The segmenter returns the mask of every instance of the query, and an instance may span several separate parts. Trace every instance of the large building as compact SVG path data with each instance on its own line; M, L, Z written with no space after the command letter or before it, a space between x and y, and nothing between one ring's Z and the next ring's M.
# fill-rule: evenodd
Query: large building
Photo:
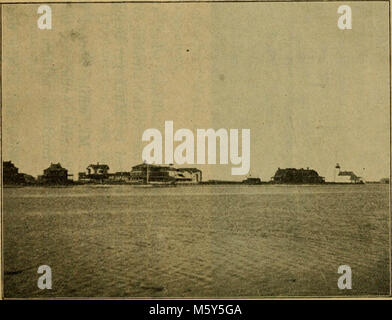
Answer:
M287 168L285 169L278 168L272 180L274 183L283 184L320 184L325 182L325 178L318 175L317 171L308 168L306 169Z
M144 163L132 167L130 174L131 180L132 182L141 183L149 183L153 182L168 183L173 183L176 181L175 177L176 169L171 166L165 166L149 164Z
M130 178L132 182L141 183L181 183L198 183L202 181L202 173L199 169L193 168L174 168L173 166L157 165L143 163L132 167L130 174Z

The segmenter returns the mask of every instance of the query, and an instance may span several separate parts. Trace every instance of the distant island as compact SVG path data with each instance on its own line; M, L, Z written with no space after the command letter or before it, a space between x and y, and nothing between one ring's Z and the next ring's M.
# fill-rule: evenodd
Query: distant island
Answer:
M195 185L199 184L204 185L213 185L222 184L239 185L292 184L363 184L365 182L351 171L341 171L339 163L335 167L335 182L325 182L325 178L320 176L316 170L308 168L302 168L298 169L294 168L277 169L274 176L267 181L262 181L261 177L248 177L241 181L219 180L202 181L202 171L196 168L176 168L172 165L159 165L143 163L132 167L130 171L110 173L108 164L98 163L88 165L85 171L78 173L78 180L69 179L74 175L69 174L67 169L62 167L60 163L51 163L49 167L43 170L43 174L36 178L31 175L24 173L20 173L18 168L10 161L3 161L3 186L64 186L79 185L102 184L114 185L117 184L140 185ZM389 184L389 178L384 178L379 181L369 183L376 183Z

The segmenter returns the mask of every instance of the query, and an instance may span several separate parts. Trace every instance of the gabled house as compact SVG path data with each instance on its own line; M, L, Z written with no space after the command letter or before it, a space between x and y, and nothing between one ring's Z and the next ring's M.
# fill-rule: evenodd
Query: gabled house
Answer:
M101 182L109 178L109 166L105 164L100 164L99 162L96 164L91 164L87 167L85 172L80 172L79 175L79 179L80 181Z
M60 184L58 185L66 184L70 183L70 180L68 180L68 170L62 167L60 163L51 163L51 164L48 168L43 171L43 175L39 176L38 178L39 182L46 184Z

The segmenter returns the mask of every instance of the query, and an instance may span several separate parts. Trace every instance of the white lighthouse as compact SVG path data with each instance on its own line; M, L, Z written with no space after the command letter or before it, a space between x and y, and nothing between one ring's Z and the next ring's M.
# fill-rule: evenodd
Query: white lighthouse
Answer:
M339 175L340 171L340 167L339 163L336 163L334 174L334 182L336 182L336 179Z
M339 183L363 183L362 179L358 176L352 171L346 171L344 170L342 171L340 166L338 162L335 167L334 182Z

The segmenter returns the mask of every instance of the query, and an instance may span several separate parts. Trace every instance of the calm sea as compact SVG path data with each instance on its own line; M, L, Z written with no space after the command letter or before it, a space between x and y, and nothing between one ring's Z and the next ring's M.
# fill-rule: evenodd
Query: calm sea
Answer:
M5 188L3 192L3 219L5 290L5 297L147 297L165 296L176 297L228 297L295 296L386 295L389 291L389 185L261 186L219 186L179 186L171 188L137 188L130 186L108 186L98 187L80 186L60 188ZM41 290L37 288L39 265L48 265L52 268L53 290ZM349 265L352 270L352 290L339 290L337 286L339 265Z

